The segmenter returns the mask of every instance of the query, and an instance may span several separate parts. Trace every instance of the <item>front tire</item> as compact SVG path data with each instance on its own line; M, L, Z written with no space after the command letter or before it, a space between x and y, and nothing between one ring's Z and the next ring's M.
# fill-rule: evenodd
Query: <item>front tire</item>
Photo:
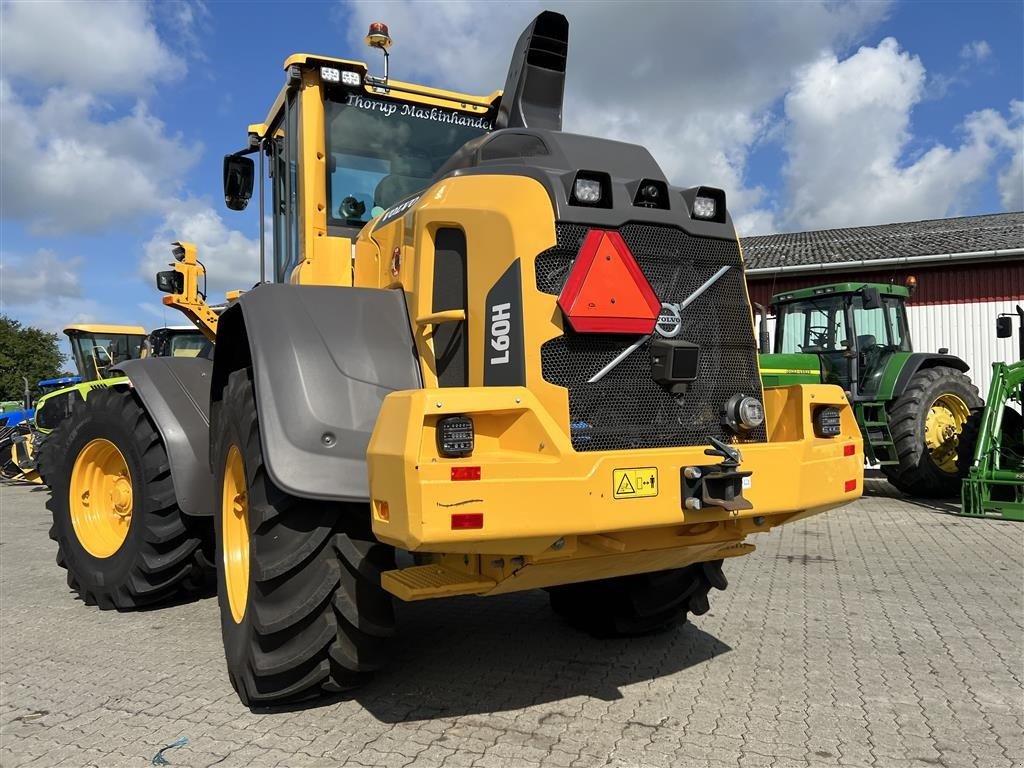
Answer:
M51 492L47 505L53 518L49 536L58 543L57 564L66 569L68 585L88 604L104 609L130 610L204 592L209 576L202 555L202 537L177 506L166 450L152 421L131 389L95 390L48 438L40 469Z
M373 540L368 509L363 506L301 499L282 492L268 477L262 454L251 369L232 372L214 414L214 459L221 504L215 518L219 600L223 641L229 677L242 702L250 707L286 704L357 687L385 663L394 626L392 597L380 587L381 572L395 568L393 550Z
M957 467L958 442L971 411L983 406L977 388L962 371L943 366L919 370L911 379L902 395L889 406L890 429L899 461L897 465L883 465L882 470L891 484L899 490L911 496L926 498L945 498L959 495L961 482Z
M665 571L625 576L548 588L552 609L575 627L598 637L623 637L643 635L666 630L684 623L688 614L701 615L709 610L708 594L712 588L723 590L728 586L722 567L722 559Z

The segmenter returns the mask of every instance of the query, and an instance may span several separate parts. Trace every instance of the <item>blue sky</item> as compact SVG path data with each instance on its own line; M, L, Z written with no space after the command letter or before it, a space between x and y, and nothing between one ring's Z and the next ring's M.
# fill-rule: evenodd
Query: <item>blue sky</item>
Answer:
M169 253L166 244L177 238L196 240L211 274L211 295L251 284L257 273L257 214L225 210L220 197L221 155L242 147L247 123L261 121L283 81L281 62L291 52L306 51L379 61L360 41L370 20L385 20L392 30L392 76L482 93L501 87L514 39L540 6L534 3L252 3L192 2L73 4L3 2L0 47L0 184L0 301L3 313L53 330L71 321L134 322L150 327L182 322L177 313L163 313L151 276ZM566 129L646 144L675 183L724 186L741 235L1021 209L1024 192L1021 167L1024 109L1024 2L811 2L796 3L546 4L567 14L571 22Z

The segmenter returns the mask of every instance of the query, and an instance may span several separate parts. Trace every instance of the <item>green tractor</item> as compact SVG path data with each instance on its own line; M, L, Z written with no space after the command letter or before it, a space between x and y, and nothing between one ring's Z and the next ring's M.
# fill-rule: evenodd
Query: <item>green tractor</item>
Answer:
M918 353L913 351L905 306L911 290L899 285L845 282L784 292L771 297L776 317L774 352L769 354L764 316L760 319L761 375L765 387L815 382L841 385L854 407L863 437L867 462L877 463L891 484L904 493L919 497L950 497L959 494L961 481L957 465L958 442L971 412L983 406L977 388L965 374L969 367L961 358L944 353Z
M993 376L985 407L972 413L961 436L959 463L963 478L961 514L969 516L992 516L1024 522L1024 418L1021 413L1024 402L1024 309L1019 304L1015 309L1019 320L1019 360L1015 363L993 362ZM1012 336L1012 315L1006 314L997 317L997 336L1004 339Z

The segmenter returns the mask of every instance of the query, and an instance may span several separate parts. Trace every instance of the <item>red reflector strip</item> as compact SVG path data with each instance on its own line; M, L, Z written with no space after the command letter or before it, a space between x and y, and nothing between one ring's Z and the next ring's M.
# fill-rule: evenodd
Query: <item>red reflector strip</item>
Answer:
M451 481L473 481L481 479L481 467L477 466L457 466L451 468Z
M451 515L451 530L483 529L483 513L457 513Z
M856 452L856 448L854 444L849 444L844 446L844 456L853 456Z
M857 489L857 482L856 478L851 480L847 480L845 483L844 491L849 492L853 491Z

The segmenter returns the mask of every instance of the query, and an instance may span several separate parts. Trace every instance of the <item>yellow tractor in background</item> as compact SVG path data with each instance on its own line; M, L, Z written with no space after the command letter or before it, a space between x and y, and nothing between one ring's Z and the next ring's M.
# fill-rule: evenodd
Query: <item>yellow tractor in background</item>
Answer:
M853 412L840 387L816 384L762 389L741 253L722 189L672 186L646 148L560 131L569 24L562 14L543 12L517 42L504 90L478 97L394 80L357 61L298 53L285 60L285 82L264 122L249 127L247 147L224 159L225 201L236 211L250 203L258 166L260 222L273 221L272 260L261 246L261 282L212 318L197 288L202 269L190 244L175 244L173 269L158 275L158 286L216 341L212 349L194 358L153 358L121 364L127 383L92 395L52 436L65 460L50 471L52 532L71 585L87 603L122 610L153 605L200 589L215 569L227 671L242 701L252 706L288 702L351 688L386 663L395 624L392 601L547 589L553 609L577 627L606 636L656 631L708 610L709 590L726 588L723 560L754 551L746 537L851 502L862 493L863 447ZM366 41L386 54L391 41L384 24L373 24ZM412 553L412 564L397 565L397 552Z

